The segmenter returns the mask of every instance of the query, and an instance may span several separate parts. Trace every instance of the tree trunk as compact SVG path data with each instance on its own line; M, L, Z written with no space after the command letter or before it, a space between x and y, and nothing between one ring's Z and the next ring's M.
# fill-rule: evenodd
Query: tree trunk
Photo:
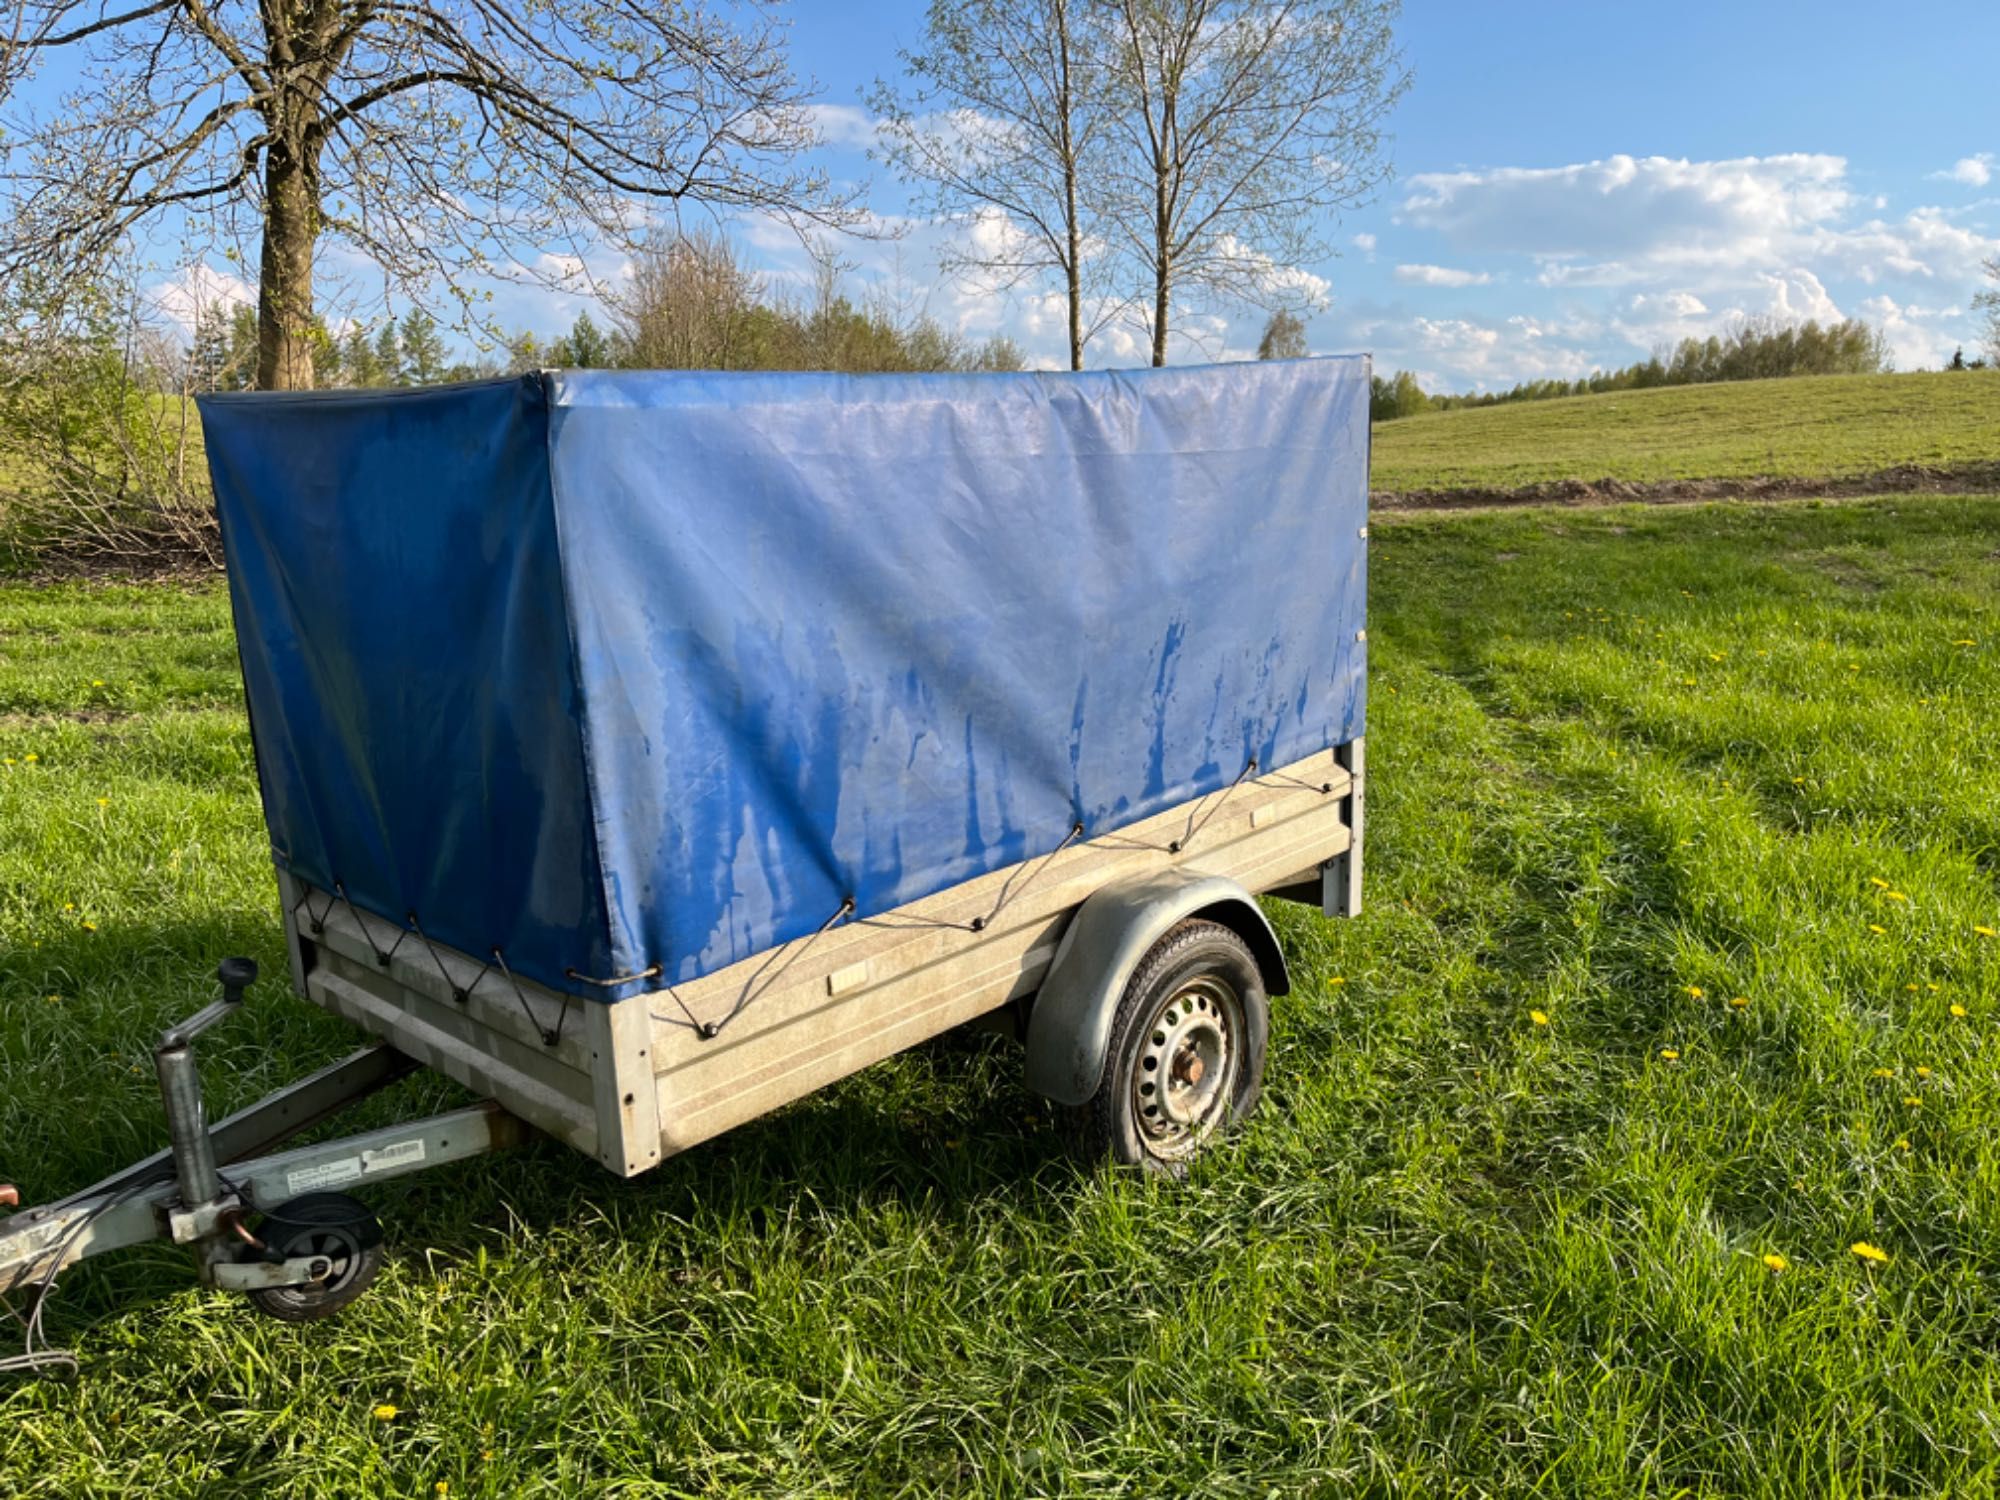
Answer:
M1071 370L1081 372L1084 368L1083 353L1084 349L1080 305L1080 280L1073 249L1071 261L1067 271L1069 312L1068 325ZM1072 247L1076 236L1072 231Z
M266 212L260 269L256 387L261 390L310 390L315 383L310 334L313 318L313 259L318 205L313 175L301 144L280 139L270 146L266 160Z
M1169 323L1172 260L1171 229L1167 174L1164 166L1156 166L1155 253L1153 260L1155 287L1152 365L1159 368L1167 363L1167 343Z

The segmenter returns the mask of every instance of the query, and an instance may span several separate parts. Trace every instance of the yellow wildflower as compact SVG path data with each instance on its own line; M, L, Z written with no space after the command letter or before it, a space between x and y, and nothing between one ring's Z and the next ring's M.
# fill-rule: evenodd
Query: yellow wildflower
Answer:
M30 752L23 757L24 762L29 763L33 763L37 762L39 758L38 754Z
M1664 1060L1671 1062L1679 1060L1680 1054L1678 1050L1673 1048L1664 1048L1660 1050L1659 1056Z
M1963 638L1954 641L1953 644L1960 646L1971 646L1976 645L1976 640L1972 638Z
M1902 1101L1907 1107L1919 1107L1921 1104L1921 1100L1918 1096L1910 1095L1905 1095Z
M384 1403L373 1407L373 1415L376 1419L386 1422L395 1419L399 1413L399 1408L392 1404Z
M107 797L99 797L97 800L97 806L104 807L109 805L110 799Z
M1884 1250L1866 1241L1857 1241L1851 1247L1852 1253L1863 1260L1878 1263L1888 1263L1891 1258Z
M1868 928L1871 932L1879 935L1886 934L1887 929L1880 925L1871 923Z
M1747 997L1738 996L1731 999L1729 1004L1732 1009L1742 1009L1747 1007L1748 1003Z
M2000 936L1993 927L1981 925L1975 925L1973 929L1976 934L1989 938Z
M86 920L79 924L84 931L94 933L97 929L96 924Z
M450 1485L447 1481L440 1480L436 1482L434 1489L435 1493L440 1496L445 1496L449 1494Z
M1531 1009L1529 1016L1532 1024L1539 1027L1547 1026L1550 1020L1546 1013L1538 1009Z
M1698 999L1705 997L1703 989L1697 986L1690 985L1686 987L1686 992L1691 998Z
M1906 992L1914 993L1918 991L1918 985L1914 983L1906 984Z
M1782 1255L1774 1253L1767 1253L1761 1257L1762 1264L1774 1273L1780 1273L1788 1269L1788 1263Z
M1890 890L1885 893L1885 898L1892 901L1903 902L1908 900L1906 894L1895 890Z
M1873 1070L1873 1077L1886 1079L1895 1077L1895 1070L1887 1067L1878 1067Z
M1919 1078L1927 1078L1931 1076L1932 1070L1929 1066L1918 1066L1915 1071Z
M1344 986L1346 982L1345 978L1336 976L1329 981L1330 985L1335 986Z
M1968 1013L1967 1008L1963 1004L1957 1003L1952 1003L1949 1008L1949 1013L1955 1018L1965 1018Z
M90 686L97 687L101 687L105 686L105 682L102 680L93 680Z
M1870 877L1870 883L1879 889L1886 890L1891 889L1891 883L1878 877Z
M1899 1138L1895 1143L1897 1148L1905 1152L1911 1151L1911 1144L1907 1138Z

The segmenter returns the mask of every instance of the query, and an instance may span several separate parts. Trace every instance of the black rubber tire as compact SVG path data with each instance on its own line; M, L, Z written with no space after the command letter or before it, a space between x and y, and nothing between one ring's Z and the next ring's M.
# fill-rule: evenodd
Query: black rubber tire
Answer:
M1200 1144L1240 1125L1255 1109L1260 1097L1268 1041L1269 1007L1261 971L1246 942L1233 930L1208 920L1190 919L1176 925L1147 952L1128 982L1113 1017L1103 1075L1094 1097L1069 1111L1072 1140L1084 1158L1184 1177L1188 1156L1164 1157L1151 1144L1140 1119L1135 1094L1135 1074L1140 1070L1148 1034L1164 1006L1199 980L1218 980L1232 991L1240 1008L1231 1045L1241 1048L1226 1099L1218 1097L1204 1123Z
M333 1262L333 1272L323 1283L262 1289L247 1293L252 1304L271 1318L290 1323L305 1323L331 1317L356 1300L377 1277L383 1258L381 1225L363 1203L342 1193L310 1193L270 1211L257 1229L267 1246L284 1259L320 1254Z

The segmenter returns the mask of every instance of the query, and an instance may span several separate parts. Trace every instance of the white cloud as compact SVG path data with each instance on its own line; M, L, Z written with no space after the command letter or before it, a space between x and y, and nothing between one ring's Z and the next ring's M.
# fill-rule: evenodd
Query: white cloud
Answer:
M1445 288L1459 288L1489 285L1493 279L1489 273L1425 264L1400 264L1394 270L1394 279L1405 284Z
M1780 258L1776 248L1786 237L1834 222L1852 206L1844 158L1798 154L1711 162L1623 156L1551 169L1512 168L1420 175L1412 179L1398 215L1400 222L1442 233L1464 250L1526 254L1568 273L1559 279L1574 280L1637 260L1696 265ZM1615 279L1600 273L1597 285Z
M1941 368L1948 363L1954 351L1962 348L1972 357L1978 340L1967 308L1954 306L1934 308L1912 303L1899 303L1888 295L1878 295L1860 303L1859 313L1883 332L1897 369Z
M806 111L825 144L864 149L875 144L880 123L867 111L855 105L830 103L808 105Z
M1357 233L1352 238L1352 244L1366 255L1372 257L1376 250L1378 243L1377 236L1370 233Z
M1960 159L1950 169L1930 174L1933 179L1949 181L1976 188L1986 187L1994 180L1996 163L2000 161L1993 153L1985 152Z
M233 273L216 271L204 262L186 266L166 281L151 288L150 297L157 308L184 331L191 333L200 313L257 305L257 291L254 285Z

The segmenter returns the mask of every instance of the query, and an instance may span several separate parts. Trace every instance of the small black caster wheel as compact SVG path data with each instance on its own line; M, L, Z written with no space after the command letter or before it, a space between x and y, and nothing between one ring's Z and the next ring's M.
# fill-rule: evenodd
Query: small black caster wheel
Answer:
M266 1212L256 1231L272 1255L282 1259L310 1257L325 1261L327 1270L318 1280L300 1285L258 1289L247 1294L261 1312L281 1321L299 1323L331 1317L355 1300L376 1279L383 1258L380 1223L363 1203L342 1193L323 1192L305 1195Z
M1181 1177L1201 1147L1247 1118L1259 1099L1268 1037L1268 1000L1257 960L1238 933L1211 921L1190 918L1171 929L1143 958L1127 984L1113 1018L1103 1076L1095 1096L1071 1112L1072 1135L1084 1156Z

